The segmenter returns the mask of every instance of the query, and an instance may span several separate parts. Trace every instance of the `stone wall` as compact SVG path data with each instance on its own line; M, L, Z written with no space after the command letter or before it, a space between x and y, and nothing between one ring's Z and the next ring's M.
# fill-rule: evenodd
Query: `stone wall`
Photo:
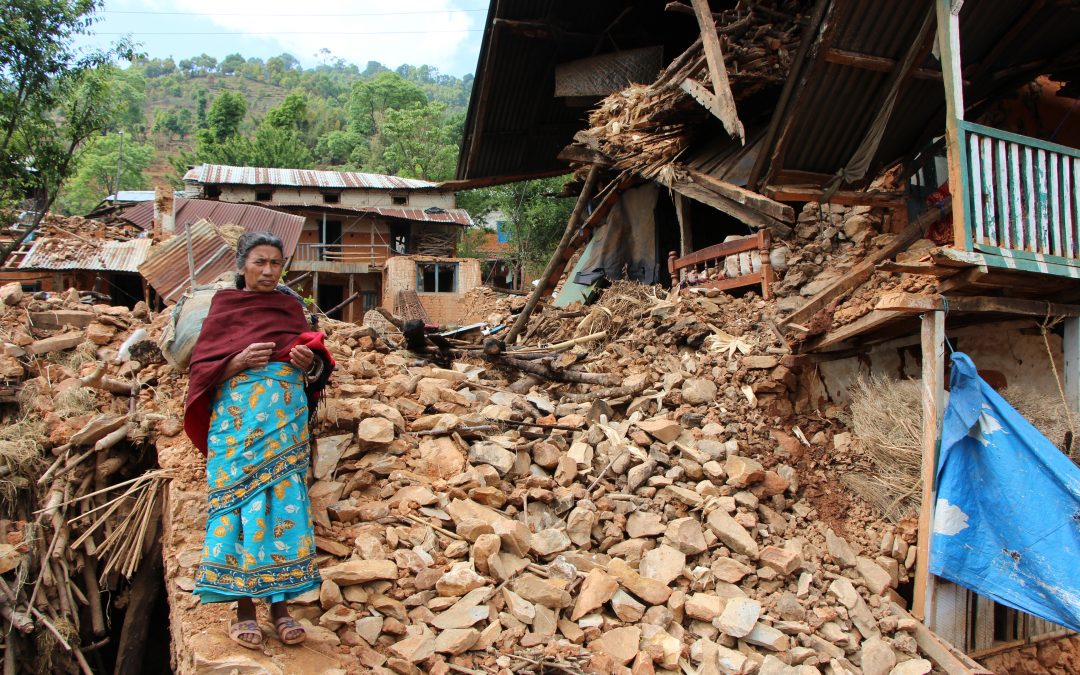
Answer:
M994 655L980 660L981 665L996 673L1011 675L1068 675L1080 672L1080 636L1074 635L1069 637L1046 641Z

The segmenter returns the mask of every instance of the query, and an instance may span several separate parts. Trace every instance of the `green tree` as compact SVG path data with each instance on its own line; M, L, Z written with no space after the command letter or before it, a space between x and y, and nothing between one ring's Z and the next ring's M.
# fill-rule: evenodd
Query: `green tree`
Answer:
M125 139L122 150L122 163L120 159L119 135L109 134L103 137L94 138L79 155L76 172L63 186L57 199L57 207L66 214L85 214L117 188L116 176L119 163L122 168L120 189L140 189L147 185L146 170L154 158L154 149L149 143L138 143Z
M241 94L224 90L210 106L207 116L207 137L217 143L223 142L228 138L238 134L241 123L247 112L246 102Z
M208 91L203 87L199 87L195 92L194 98L196 105L196 114L195 112L196 125L198 129L204 129L208 128L208 118L207 114L208 102Z
M124 40L108 50L85 52L74 47L76 36L88 33L99 3L93 0L7 0L0 4L0 209L11 210L29 198L29 207L37 213L25 233L0 249L0 264L32 232L55 200L61 184L74 172L76 156L87 140L107 126L119 105L113 80L116 70L110 63L119 58L130 60L135 56L130 44Z
M220 63L220 71L224 74L233 74L239 71L243 66L245 62L243 56L238 53L234 53L226 56Z
M527 269L532 275L542 272L562 236L573 207L573 199L553 196L562 192L564 178L554 177L462 192L457 195L458 206L466 209L475 220L479 220L494 212L501 212L503 225L511 245L511 251L506 260L518 274Z
M429 103L422 106L386 110L384 120L379 130L384 148L379 168L383 173L430 180L447 180L453 177L456 166L458 147L453 125L446 117L446 105L439 103Z
M283 102L268 112L263 123L275 128L284 129L305 130L308 125L307 113L308 109L308 97L298 93L290 93Z
M381 72L370 80L357 83L353 86L348 105L347 112L350 130L361 135L371 135L376 131L386 110L391 109L401 110L409 107L426 105L428 100L422 89L393 72Z

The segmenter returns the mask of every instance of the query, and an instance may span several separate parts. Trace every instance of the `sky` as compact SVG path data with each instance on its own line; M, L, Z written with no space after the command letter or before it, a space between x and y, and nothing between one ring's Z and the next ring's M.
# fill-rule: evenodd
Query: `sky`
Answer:
M128 34L148 57L183 59L205 53L220 60L230 52L263 59L289 52L306 67L318 66L327 57L319 50L328 49L332 58L340 58L364 68L368 61L378 61L391 68L404 64L435 66L441 73L460 77L475 70L487 8L487 0L305 0L296 3L283 0L105 0L91 35L78 40L84 46L103 47Z

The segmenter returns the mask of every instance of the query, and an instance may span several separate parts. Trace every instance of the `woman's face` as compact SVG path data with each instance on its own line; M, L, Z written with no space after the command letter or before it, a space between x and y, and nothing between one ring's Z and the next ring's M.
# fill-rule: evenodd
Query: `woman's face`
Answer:
M269 245L259 245L250 250L244 262L243 275L246 290L258 292L270 292L274 291L280 278L284 262L282 253L277 247Z

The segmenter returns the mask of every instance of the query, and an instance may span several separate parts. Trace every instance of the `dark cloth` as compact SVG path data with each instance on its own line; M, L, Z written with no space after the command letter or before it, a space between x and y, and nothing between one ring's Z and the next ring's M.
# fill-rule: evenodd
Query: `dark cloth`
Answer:
M270 361L288 362L291 349L300 344L307 346L324 362L320 378L306 385L310 414L314 413L319 394L326 385L335 364L323 341L325 336L321 333L310 332L302 305L291 296L278 292L264 293L230 289L223 289L216 293L192 354L184 422L185 432L202 453L206 454L211 405L216 388L222 383L229 361L252 343L273 342L275 346Z

